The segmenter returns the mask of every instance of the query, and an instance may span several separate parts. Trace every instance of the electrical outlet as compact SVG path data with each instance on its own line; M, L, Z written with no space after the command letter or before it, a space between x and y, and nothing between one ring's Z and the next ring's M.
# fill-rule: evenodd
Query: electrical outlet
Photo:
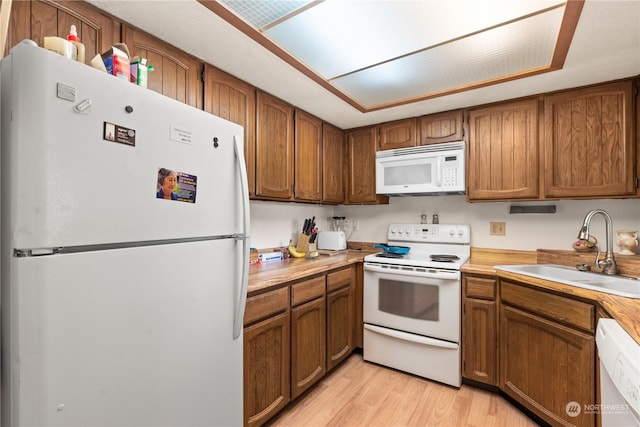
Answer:
M355 219L354 221L353 219L353 229L354 231L358 231L359 229L359 220Z
M495 236L505 236L506 234L506 223L504 222L490 222L490 235Z

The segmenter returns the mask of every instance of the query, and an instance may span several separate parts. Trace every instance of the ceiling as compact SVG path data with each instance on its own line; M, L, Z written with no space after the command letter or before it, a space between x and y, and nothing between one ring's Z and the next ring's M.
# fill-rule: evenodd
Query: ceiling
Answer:
M349 128L475 105L632 76L640 74L640 0L586 0L581 10L582 2L551 0L315 0L222 0L225 4L210 0L190 0L122 1L88 0L93 4L119 18L148 32L237 77L341 128Z

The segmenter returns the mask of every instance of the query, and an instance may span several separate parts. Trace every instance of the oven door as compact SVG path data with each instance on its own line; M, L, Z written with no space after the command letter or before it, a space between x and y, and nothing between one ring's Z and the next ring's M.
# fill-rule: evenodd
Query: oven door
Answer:
M409 267L386 264L364 263L363 319L365 323L456 343L460 343L460 312L461 288L460 271Z

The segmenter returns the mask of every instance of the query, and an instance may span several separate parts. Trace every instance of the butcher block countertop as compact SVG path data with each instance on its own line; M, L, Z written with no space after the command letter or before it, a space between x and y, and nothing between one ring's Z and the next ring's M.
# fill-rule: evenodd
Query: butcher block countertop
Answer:
M580 254L574 251L550 250L525 251L472 248L470 260L461 268L462 273L483 274L524 282L554 292L558 292L596 302L613 318L640 344L640 299L633 299L544 280L509 272L496 270L493 265L518 264L554 264L572 266L581 263L593 264L595 253ZM250 274L248 288L248 296L252 296L283 285L289 282L324 273L356 263L363 262L364 257L370 253L379 251L364 247L360 249L350 249L331 256L322 255L314 259L294 258L250 266ZM615 256L622 276L640 277L640 255L633 256Z
M310 259L304 258L291 258L279 261L268 262L261 264L255 264L250 266L250 274L248 288L248 295L251 296L271 288L275 288L285 283L322 273L363 261L364 257L372 251L360 250L353 250L349 249L334 255L321 255L315 258Z
M525 251L515 251L484 249L472 249L471 259L462 268L462 273L485 274L527 283L551 291L559 292L598 303L612 318L616 319L627 332L640 344L640 299L634 299L581 288L509 272L494 269L493 265L520 264L553 264L571 266L582 263L593 264L595 253L579 254L574 251L551 250ZM640 255L633 256L615 256L621 274L631 277L640 277Z

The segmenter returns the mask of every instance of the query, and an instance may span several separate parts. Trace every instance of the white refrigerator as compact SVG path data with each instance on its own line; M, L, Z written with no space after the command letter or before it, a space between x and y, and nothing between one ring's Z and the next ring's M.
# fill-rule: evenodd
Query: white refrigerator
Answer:
M1 345L1 426L241 426L243 421L243 352L242 325L248 275L249 202L243 155L242 127L23 41L0 62L1 94Z

